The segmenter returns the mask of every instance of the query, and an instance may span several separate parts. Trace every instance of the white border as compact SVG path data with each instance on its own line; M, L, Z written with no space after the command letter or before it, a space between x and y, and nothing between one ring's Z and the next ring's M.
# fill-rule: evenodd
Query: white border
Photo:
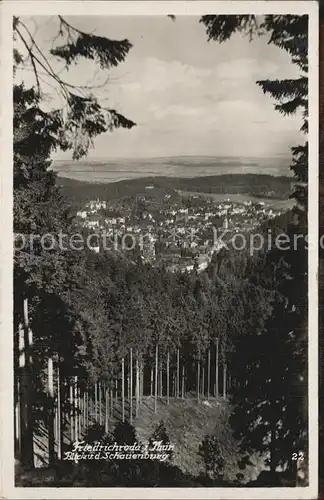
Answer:
M289 499L305 499L309 500L317 498L318 468L318 284L317 276L318 264L318 71L318 5L316 1L189 1L110 1L17 1L4 1L0 6L2 32L1 76L3 80L1 89L2 133L2 142L1 197L0 227L1 235L1 319L2 333L0 346L1 418L1 444L0 448L1 468L0 485L2 482L1 498L15 499L22 498L48 499L65 498L96 499L109 497L119 499L165 498L198 499L238 499L242 498ZM82 15L163 15L171 13L175 15L201 15L210 13L225 14L309 14L309 202L309 402L309 474L310 486L303 488L42 488L14 488L13 385L13 344L12 325L13 311L12 296L13 292L12 279L13 247L12 220L12 166L13 161L12 148L13 139L12 120L13 116L12 103L12 15Z

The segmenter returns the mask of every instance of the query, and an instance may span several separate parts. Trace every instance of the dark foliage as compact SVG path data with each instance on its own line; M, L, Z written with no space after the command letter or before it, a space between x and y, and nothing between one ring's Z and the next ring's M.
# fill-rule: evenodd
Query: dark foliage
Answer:
M242 441L242 448L250 453L253 449L268 453L271 472L275 472L277 466L286 464L291 478L296 478L296 461L292 460L293 453L307 453L307 264L307 248L303 237L300 244L286 252L277 250L271 251L264 262L274 270L272 277L264 285L270 292L271 315L262 319L261 313L259 326L237 335L232 356L232 364L238 383L233 390L234 411L232 417L233 427ZM265 94L269 94L276 102L275 109L286 116L301 111L303 119L301 130L306 134L308 129L308 16L268 15L261 18L254 16L202 16L201 22L205 25L208 39L222 43L227 40L236 32L242 32L252 37L266 34L268 42L288 52L294 64L298 66L301 74L299 78L287 80L265 80L256 82ZM297 203L294 211L298 218L297 222L290 224L287 229L289 236L304 236L307 231L307 213L308 143L292 147L293 160L291 168L297 181L293 196Z

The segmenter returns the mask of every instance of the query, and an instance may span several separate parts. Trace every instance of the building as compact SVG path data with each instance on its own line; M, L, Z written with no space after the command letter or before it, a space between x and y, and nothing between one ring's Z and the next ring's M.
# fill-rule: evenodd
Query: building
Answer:
M87 211L78 211L77 214L77 216L82 217L80 218L85 219L87 216Z

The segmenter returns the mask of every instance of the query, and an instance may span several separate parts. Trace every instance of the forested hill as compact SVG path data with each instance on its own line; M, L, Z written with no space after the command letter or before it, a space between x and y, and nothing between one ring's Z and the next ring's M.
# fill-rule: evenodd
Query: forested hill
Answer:
M195 192L219 194L249 194L247 195L283 199L287 199L291 193L292 183L292 179L285 176L276 176L257 174L227 174L225 175L197 177L192 178L150 177L131 179L108 183L86 182L64 177L57 177L57 184L61 186L65 196L75 202L83 202L94 198L105 199L110 199L119 198L123 196L133 196L147 193L146 186L152 185L156 188L163 189L167 191L178 190Z

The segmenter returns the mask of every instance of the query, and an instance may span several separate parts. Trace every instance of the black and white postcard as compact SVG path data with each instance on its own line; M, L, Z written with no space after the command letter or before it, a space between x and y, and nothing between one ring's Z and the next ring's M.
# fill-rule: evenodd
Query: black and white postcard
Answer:
M318 6L316 1L201 2L13 1L2 4L2 83L3 149L1 229L2 239L1 449L3 498L274 498L317 499L318 438L317 349L318 177Z

